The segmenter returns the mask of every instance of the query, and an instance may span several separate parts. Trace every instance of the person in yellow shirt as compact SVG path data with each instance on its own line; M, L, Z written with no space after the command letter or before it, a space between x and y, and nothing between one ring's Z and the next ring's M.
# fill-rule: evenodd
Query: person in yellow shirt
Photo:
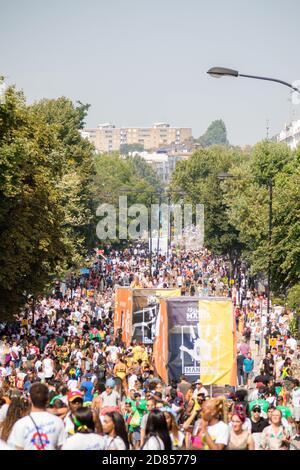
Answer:
M117 390L120 394L122 397L122 389L125 394L127 397L128 391L127 383L126 379L128 371L126 364L123 357L119 354L117 362L114 368L114 374L116 381L117 386L118 390Z
M148 354L146 349L144 347L144 353L143 351L142 356L141 358L143 362L143 366L145 364L148 364L149 360Z
M134 363L133 356L132 352L130 352L127 356L126 358L125 356L125 362L127 366L128 369L132 367L133 363Z
M145 351L145 348L140 344L139 344L135 346L132 351L133 353L133 361L136 362L139 360L142 360L143 355Z

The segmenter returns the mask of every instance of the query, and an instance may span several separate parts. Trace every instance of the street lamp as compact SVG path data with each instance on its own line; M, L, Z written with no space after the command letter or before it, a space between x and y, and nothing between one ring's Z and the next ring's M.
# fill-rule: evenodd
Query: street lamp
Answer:
M267 298L267 325L268 331L267 338L266 353L268 349L269 337L270 308L270 300L271 278L272 256L271 254L272 240L273 211L273 178L268 178L252 176L237 176L226 173L221 173L216 177L220 180L233 179L240 180L238 179L255 180L262 180L268 182L269 192L269 200L268 223L268 230L269 250L268 265Z
M282 84L290 88L299 93L300 93L300 90L289 83L279 79L267 77L257 76L239 73L237 70L221 67L211 67L207 72L209 75L215 78L220 78L224 76L237 77L243 77L262 80L270 81Z

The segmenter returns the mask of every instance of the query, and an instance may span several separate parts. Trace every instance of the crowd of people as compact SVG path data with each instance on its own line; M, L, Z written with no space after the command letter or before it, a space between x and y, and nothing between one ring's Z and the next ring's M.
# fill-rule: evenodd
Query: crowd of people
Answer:
M33 309L29 306L12 321L0 323L0 449L51 450L172 450L212 450L297 449L300 438L300 389L299 384L300 348L289 330L289 317L273 308L268 320L264 307L265 299L255 291L244 288L242 282L239 289L231 282L227 263L221 258L214 257L208 251L173 253L169 256L158 256L151 271L147 249L134 247L120 251L111 250L96 257L88 270L79 276L70 275L65 282L57 282L51 296L39 300ZM163 383L153 365L152 346L134 342L128 348L123 344L120 330L114 332L113 321L116 286L180 288L182 295L231 297L234 303L238 338L237 353L237 386L212 395L200 379L191 384L185 376L169 384Z

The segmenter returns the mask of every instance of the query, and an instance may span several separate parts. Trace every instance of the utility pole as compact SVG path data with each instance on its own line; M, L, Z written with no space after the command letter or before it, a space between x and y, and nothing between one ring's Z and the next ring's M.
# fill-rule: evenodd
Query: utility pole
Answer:
M153 195L151 192L150 199L150 240L149 253L150 271L150 276L152 279L152 207L153 199Z
M160 247L160 234L161 216L161 204L162 200L161 193L159 193L159 204L158 211L159 209L158 225L158 229L157 246L157 258L156 269L158 273L159 260L158 262L158 259Z
M272 229L273 221L272 223L273 217L273 181L271 177L269 180L269 216L268 239L269 243L268 256L268 279L267 302L267 326L268 332L267 337L266 352L268 351L270 334L270 301L271 279L272 257Z

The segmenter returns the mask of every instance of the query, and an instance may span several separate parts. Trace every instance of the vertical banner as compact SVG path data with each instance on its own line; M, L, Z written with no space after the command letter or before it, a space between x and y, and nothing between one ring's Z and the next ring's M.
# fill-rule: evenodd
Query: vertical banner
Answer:
M118 287L120 288L116 288L115 308L114 317L114 327L115 333L119 327L122 329L122 340L128 347L131 340L132 318L132 289L130 288Z
M169 380L179 380L181 375L185 375L190 382L195 381L200 378L205 385L236 385L236 334L232 300L222 298L210 298L180 297L182 298L166 299L166 304L168 327L167 331L168 339L168 358L167 367Z
M167 304L166 300L162 299L160 301L160 307L157 322L156 336L154 344L153 353L154 363L156 371L164 383L168 383L168 372L167 368L168 354L168 327L167 308Z
M190 382L196 381L199 377L200 373L200 360L197 341L199 320L199 307L198 305L199 299L191 297L186 298L170 299L167 300L168 334L168 374L170 380L179 380L181 375L185 375Z
M198 345L200 364L200 377L202 382L207 385L213 384L224 385L236 385L236 375L231 372L235 370L236 356L236 351L234 321L232 300L226 299L199 299L199 306Z
M180 289L161 289L149 288L141 289L132 289L132 339L145 344L153 344L156 334L156 325L159 309L159 301L160 297L167 297L180 296L181 294Z

